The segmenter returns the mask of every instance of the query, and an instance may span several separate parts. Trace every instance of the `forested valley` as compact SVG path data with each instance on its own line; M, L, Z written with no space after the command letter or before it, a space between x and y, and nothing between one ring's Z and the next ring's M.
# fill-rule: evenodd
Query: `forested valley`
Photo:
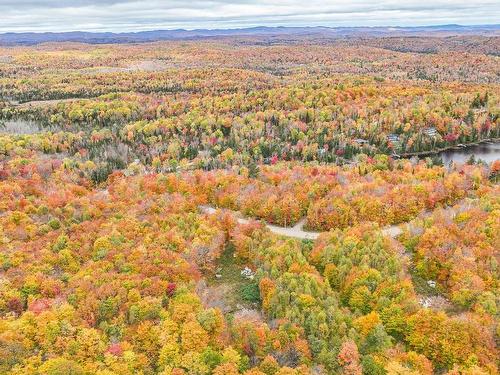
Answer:
M129 44L44 43L32 46L0 47L0 374L75 375L212 375L420 375L495 375L499 373L500 311L500 157L488 162L472 157L466 162L443 163L439 152L477 145L498 145L500 134L500 38L480 36L317 39L290 35L285 37L239 36ZM315 233L314 239L287 234L272 228L299 228L300 233Z

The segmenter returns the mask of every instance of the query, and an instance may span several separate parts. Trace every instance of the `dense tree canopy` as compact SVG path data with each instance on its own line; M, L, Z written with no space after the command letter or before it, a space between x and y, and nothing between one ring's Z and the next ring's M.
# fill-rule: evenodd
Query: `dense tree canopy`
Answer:
M475 161L443 165L435 151L499 138L498 39L457 38L368 38L356 40L316 40L303 36L288 40L248 37L117 45L49 44L30 47L0 47L0 373L18 375L124 375L128 374L197 375L277 375L336 374L365 375L498 374L500 225L499 161L488 164ZM316 241L278 235L274 227L292 227L320 232Z

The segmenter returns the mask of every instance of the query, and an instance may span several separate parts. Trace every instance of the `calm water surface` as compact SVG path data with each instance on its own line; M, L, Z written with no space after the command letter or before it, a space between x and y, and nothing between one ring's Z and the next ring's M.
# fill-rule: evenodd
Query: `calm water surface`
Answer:
M476 160L480 159L488 163L490 163L496 160L500 159L500 142L491 143L484 143L460 149L455 150L451 150L445 151L439 154L443 161L444 165L448 165L450 162L459 163L466 163L473 154Z

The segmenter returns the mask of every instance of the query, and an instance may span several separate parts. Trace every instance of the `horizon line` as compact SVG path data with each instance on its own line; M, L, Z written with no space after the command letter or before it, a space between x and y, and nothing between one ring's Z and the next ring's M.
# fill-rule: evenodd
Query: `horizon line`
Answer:
M335 26L313 25L309 26L291 25L280 25L272 26L264 25L241 27L226 27L204 28L161 28L140 30L120 31L116 31L82 30L82 29L58 31L4 31L0 32L0 35L13 34L53 34L76 33L83 33L96 34L100 33L113 34L136 34L149 32L170 31L186 31L190 32L197 31L229 31L248 30L264 28L271 29L294 29L292 28L303 29L307 28L314 29L336 29L359 28L373 29L382 28L394 28L398 29L411 28L430 28L451 26L458 27L500 27L500 23L459 24L457 23L445 23L443 24L413 25L371 25Z

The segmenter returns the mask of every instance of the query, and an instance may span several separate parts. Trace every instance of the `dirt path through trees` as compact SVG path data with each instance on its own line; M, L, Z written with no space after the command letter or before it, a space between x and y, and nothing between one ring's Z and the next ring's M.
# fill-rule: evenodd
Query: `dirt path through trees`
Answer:
M303 218L296 224L292 227L283 227L265 223L266 227L273 233L278 235L300 239L312 240L316 240L322 232L306 231L303 228L307 218ZM393 238L398 236L403 232L399 225L392 225L382 229L383 235ZM216 212L217 208L207 205L198 206L202 212L208 214L212 214ZM252 220L258 220L241 217L241 213L233 211L238 217L237 221L241 224L248 224Z

